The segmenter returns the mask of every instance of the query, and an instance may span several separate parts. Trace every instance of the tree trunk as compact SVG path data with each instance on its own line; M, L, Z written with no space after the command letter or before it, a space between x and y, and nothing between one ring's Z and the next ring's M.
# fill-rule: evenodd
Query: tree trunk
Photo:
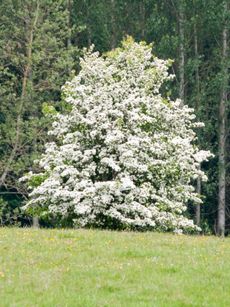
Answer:
M196 225L200 226L201 216L201 211L200 204L197 204L196 207L196 221L195 219ZM201 180L199 177L197 180L196 192L199 194L201 194Z
M226 109L227 95L228 77L227 54L227 26L226 22L225 22L222 34L222 74L223 80L222 84L220 101L219 108L219 183L218 206L218 211L217 234L220 236L224 236L225 232L225 209L226 175L225 153L226 143ZM224 9L224 16L227 11L227 2L225 2Z
M182 104L184 104L185 98L185 45L184 47L185 41L185 36L184 21L185 23L184 16L184 8L182 2L182 0L180 0L179 3L178 11L179 19L179 96L182 101Z
M139 5L140 17L141 19L140 23L141 27L140 31L141 29L140 33L141 31L141 39L143 39L144 41L145 35L145 26L146 18L145 14L146 16L145 11L145 4L142 0Z
M71 31L72 33L71 28L71 16L72 2L71 0L67 0L67 11L68 9L67 17L68 33L67 44L67 48L70 48L71 46L71 33L72 35Z
M89 10L90 12L90 7L88 7L86 13L87 19L86 17L87 23L87 42L89 48L92 44L92 39L91 24L90 15Z
M199 112L200 104L200 84L199 67L199 63L198 42L197 29L196 20L194 23L194 53L196 61L195 73L196 89L196 109L197 113ZM197 204L196 207L196 223L199 227L200 225L201 217L201 213L200 204ZM201 179L199 176L197 179L196 192L199 194L201 194Z
M111 26L112 30L111 37L111 49L114 49L116 46L116 31L115 16L115 5L114 0L110 0L111 2Z
M196 88L196 106L197 111L199 111L200 105L200 84L199 67L199 56L198 47L198 43L197 26L195 21L194 26L194 51L196 62L195 72Z
M36 216L35 215L32 219L32 224L33 228L39 228L40 224L39 226L39 218Z

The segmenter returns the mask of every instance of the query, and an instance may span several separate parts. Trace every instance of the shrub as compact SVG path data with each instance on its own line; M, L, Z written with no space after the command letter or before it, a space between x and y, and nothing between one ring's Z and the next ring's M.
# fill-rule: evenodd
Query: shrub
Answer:
M168 72L169 61L162 60L152 55L152 47L142 42L138 44L129 38L122 42L122 46L102 56L92 50L86 51L81 63L81 71L71 82L67 82L63 88L63 93L66 103L70 106L65 114L56 114L52 129L49 133L54 136L55 141L47 144L46 150L39 163L43 170L41 174L31 174L25 177L32 183L35 177L36 186L32 190L26 207L41 208L45 211L73 220L77 227L89 226L122 229L126 228L137 229L151 229L180 232L199 229L184 214L187 202L201 203L200 196L196 194L191 182L198 177L206 181L206 176L199 168L200 163L210 157L210 152L198 150L194 128L202 125L194 122L195 116L192 108L182 105L180 100L173 101L168 97L163 97L160 92L162 84L173 77Z

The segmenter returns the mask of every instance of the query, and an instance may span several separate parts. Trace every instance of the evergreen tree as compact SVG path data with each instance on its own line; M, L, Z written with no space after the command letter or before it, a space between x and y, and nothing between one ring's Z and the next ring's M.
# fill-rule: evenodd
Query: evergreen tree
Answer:
M39 0L21 1L3 1L0 5L0 12L2 12L2 21L0 31L1 86L0 125L1 136L0 153L0 185L1 193L9 198L10 193L18 193L18 195L25 195L26 191L22 185L18 183L18 178L31 167L33 161L40 153L43 147L47 122L42 116L43 103L54 104L60 100L61 87L71 74L71 70L75 68L79 53L78 48L68 44L75 30L70 24L69 18L70 14L66 1Z

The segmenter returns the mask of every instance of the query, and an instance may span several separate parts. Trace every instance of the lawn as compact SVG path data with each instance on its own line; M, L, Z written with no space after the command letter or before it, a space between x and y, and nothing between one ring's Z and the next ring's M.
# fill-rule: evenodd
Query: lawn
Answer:
M198 306L230 306L230 239L221 239L213 237L199 236L181 236L169 234L97 231L89 230L47 230L0 228L0 306L53 306L88 306Z

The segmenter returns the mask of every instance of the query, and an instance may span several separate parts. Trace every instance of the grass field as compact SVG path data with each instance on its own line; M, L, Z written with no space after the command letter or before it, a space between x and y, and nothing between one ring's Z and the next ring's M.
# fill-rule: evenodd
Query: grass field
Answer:
M53 306L144 306L230 306L230 239L220 239L213 237L197 236L199 237L180 236L168 234L119 232L80 230L44 230L0 228L0 306Z

